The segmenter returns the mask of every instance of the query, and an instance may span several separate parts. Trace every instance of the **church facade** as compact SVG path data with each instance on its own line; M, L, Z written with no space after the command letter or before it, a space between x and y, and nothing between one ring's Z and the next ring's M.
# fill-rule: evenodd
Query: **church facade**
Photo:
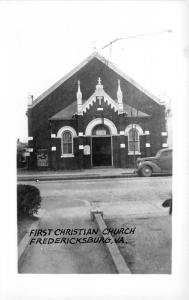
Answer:
M111 63L106 61L103 57L96 53L94 53L78 66L35 100L30 96L28 100L28 107L27 111L28 121L28 139L29 149L28 164L29 168L40 169L50 169L59 170L78 169L111 166L109 167L134 168L137 157L154 156L159 149L167 147L167 135L165 113L165 106L155 97L129 77L119 70Z

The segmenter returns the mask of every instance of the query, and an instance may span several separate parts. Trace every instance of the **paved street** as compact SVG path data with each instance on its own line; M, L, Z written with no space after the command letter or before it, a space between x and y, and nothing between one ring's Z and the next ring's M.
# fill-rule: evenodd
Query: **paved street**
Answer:
M106 220L123 220L131 218L152 218L156 217L165 218L168 214L168 209L163 208L161 204L165 200L170 197L171 193L172 177L164 177L140 178L102 179L54 181L25 182L22 184L29 184L37 186L40 190L42 197L42 202L41 209L45 211L40 222L40 228L91 228L96 225L90 219L90 211L94 208L102 209ZM19 272L24 273L116 273L108 252L103 244L96 244L80 245L77 247L73 245L53 244L52 246L44 245L31 245L23 263L19 268ZM149 240L149 246L154 238Z
M129 178L100 179L65 181L53 181L23 182L23 184L32 184L39 188L43 199L41 208L49 212L53 210L62 209L72 209L77 216L77 211L80 212L76 208L82 207L82 212L96 206L104 209L108 211L108 208L115 207L118 212L120 208L125 205L129 209L135 207L139 213L144 212L147 206L149 213L154 211L158 212L158 208L164 211L166 210L160 206L165 199L170 198L172 185L172 177L160 176L162 177L157 177L143 178L139 177ZM128 210L123 213L129 213Z
M54 207L54 202L61 200L61 207L86 205L94 201L103 202L120 202L141 200L154 201L163 200L166 196L170 195L171 191L172 177L168 176L168 177L162 176L164 177L157 177L143 178L139 177L129 178L121 178L94 180L96 179L84 180L79 180L57 181L53 181L23 182L23 184L27 184L34 185L40 189L41 195L43 198L43 208L50 209L51 206ZM59 203L56 204L60 205Z

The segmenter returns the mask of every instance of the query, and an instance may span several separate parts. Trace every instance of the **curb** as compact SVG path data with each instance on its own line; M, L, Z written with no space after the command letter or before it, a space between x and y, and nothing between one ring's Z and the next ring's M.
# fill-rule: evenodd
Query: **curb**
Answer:
M20 265L21 264L26 253L29 245L30 238L28 233L33 229L37 229L39 224L39 220L31 224L30 229L29 227L28 231L20 242L18 246L18 265Z
M125 175L104 175L104 176L102 175L98 176L100 175L92 176L88 175L82 176L70 176L68 175L67 177L63 176L58 177L56 176L39 176L34 175L30 177L22 177L18 176L17 179L17 181L34 181L38 180L43 181L49 181L66 180L76 180L93 179L100 179L117 178L125 178L138 177L138 175L137 174L129 173Z
M27 231L27 232L18 245L18 265L20 265L21 264L26 253L28 248L30 239L29 233L33 228L34 230L38 228L39 224L39 223L41 219L40 219L45 212L45 210L43 210L40 214L40 212L34 216L39 217L39 219L31 224L31 225Z
M105 235L103 234L103 230L107 228L107 226L103 218L103 212L101 211L91 211L91 216L92 220L95 220L100 230L101 234L105 239L108 238L112 241L109 243L105 243L106 246L110 254L117 271L120 274L131 274L131 272L126 262L121 254L117 245L114 240L114 239L110 233L109 233Z

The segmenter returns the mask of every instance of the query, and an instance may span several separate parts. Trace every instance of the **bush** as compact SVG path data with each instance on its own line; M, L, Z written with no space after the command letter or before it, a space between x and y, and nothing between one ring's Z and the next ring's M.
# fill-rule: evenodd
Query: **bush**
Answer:
M17 210L18 218L20 218L26 216L32 216L35 212L36 214L39 208L40 208L41 200L40 191L35 186L27 185L23 185L19 184L18 186L17 184Z

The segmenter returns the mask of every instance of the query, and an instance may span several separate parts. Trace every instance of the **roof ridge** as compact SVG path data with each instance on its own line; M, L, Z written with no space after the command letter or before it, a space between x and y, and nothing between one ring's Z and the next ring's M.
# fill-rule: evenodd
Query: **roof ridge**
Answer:
M128 81L137 88L156 102L161 105L163 105L162 104L158 98L154 95L152 94L146 89L139 84L133 79L129 76L127 75L118 68L110 61L108 60L96 51L95 51L90 55L78 65L65 75L49 88L39 96L35 99L32 105L32 108L40 102L52 92L68 79L83 67L91 60L96 57L98 59L103 63L108 65L107 66L117 73L126 80Z

